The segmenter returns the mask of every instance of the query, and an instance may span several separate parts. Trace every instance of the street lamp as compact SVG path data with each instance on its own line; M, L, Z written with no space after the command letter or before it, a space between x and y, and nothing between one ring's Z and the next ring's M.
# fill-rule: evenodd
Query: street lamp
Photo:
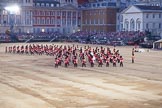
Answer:
M14 30L12 29L14 29L15 19L16 18L15 15L20 14L20 7L19 6L15 4L15 5L6 6L4 9L7 11L8 11L9 15L8 13L9 17L10 31L9 36L10 34L11 40L15 41L13 40L18 40L14 34Z

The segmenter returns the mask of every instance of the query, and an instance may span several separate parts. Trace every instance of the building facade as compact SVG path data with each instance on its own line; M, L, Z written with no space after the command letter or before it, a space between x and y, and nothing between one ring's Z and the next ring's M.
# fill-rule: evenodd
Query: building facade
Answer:
M38 0L35 0L33 8L33 31L34 33L45 32L60 32L66 34L72 33L78 31L81 21L81 13L77 7L78 7L76 1L75 2L71 2L75 0L61 0L61 2L57 1L47 0L42 1Z
M116 30L116 16L117 8L101 8L97 9L84 9L82 12L82 29L83 31L98 32L115 32Z
M33 1L31 0L4 0L0 2L1 9L0 10L0 33L5 33L6 30L9 30L12 22L11 21L11 17L14 22L14 25L13 23L14 27L14 31L18 33L23 32L29 32L27 31L31 32L33 31L32 16ZM15 13L16 12L12 13L10 12L5 9L5 7L6 7L10 6L15 5L15 4L20 6L20 11Z
M98 32L115 32L116 30L116 13L118 12L118 8L121 7L125 7L125 4L122 2L118 0L111 0L113 1L107 0L91 0L93 1L89 1L89 3L83 4L81 8L82 10L82 24L81 26L83 31Z
M66 34L75 32L79 30L80 30L81 20L81 13L79 9L78 8L77 0L8 0L10 1L5 0L1 1L0 6L1 4L0 19L0 33L6 33L4 32L8 29L10 29L10 20L11 14L6 10L5 9L6 6L10 6L15 4L19 5L20 9L20 11L19 13L15 13L11 16L14 18L14 32L19 33L31 33L50 32L59 32L64 33Z
M160 6L155 6L139 5L134 5L130 6L121 13L121 21L120 23L121 27L121 31L149 31L154 35L160 35L162 31L162 8L158 7Z

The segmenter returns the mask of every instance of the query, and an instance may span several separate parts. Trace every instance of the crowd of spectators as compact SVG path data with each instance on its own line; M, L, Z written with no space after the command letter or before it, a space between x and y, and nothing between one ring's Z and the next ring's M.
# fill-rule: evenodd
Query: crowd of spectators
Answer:
M122 42L126 43L130 41L134 41L142 37L142 38L146 36L145 32L133 31L131 31L127 32L129 31L115 32L106 32L108 33L100 32L89 32L83 31L79 31L77 32L67 36L69 39L75 38L76 39L85 39L89 38L90 40L94 40L105 39L105 40L110 42L115 41L124 41ZM16 34L16 35L18 38L18 40L23 41L29 40L29 39L41 41L41 40L45 40L49 41L55 38L60 37L66 36L67 35L64 35L58 32L55 32L51 33L40 33L36 34L30 33L26 33ZM3 41L10 40L8 35L4 34L0 34L0 40Z
M0 33L0 41L6 42L4 41L10 41L10 36L8 36L8 35L4 33Z
M50 40L56 37L61 37L62 35L62 34L58 32L54 32L52 33L36 33L38 34L34 33L36 34L31 33L29 34L30 33L24 34L18 34L18 39L21 40L27 40L32 38L34 40Z
M105 39L106 40L110 42L115 41L123 41L125 43L132 41L135 41L141 38L144 38L146 36L145 32L133 31L131 31L127 32L129 31L115 32L106 32L108 33L100 32L88 32L81 31L77 32L71 35L71 37L76 37L81 39L84 38L89 38L87 37L91 38L91 40Z

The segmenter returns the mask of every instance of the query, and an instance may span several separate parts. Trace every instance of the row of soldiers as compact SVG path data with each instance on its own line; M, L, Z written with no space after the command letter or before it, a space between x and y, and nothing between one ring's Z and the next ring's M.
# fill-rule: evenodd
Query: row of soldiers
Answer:
M32 44L28 45L20 45L22 46L16 45L18 46L15 45L10 47L6 47L5 52L8 53L6 52L10 53L25 54L35 55L33 54L41 55L45 54L48 55L53 55L57 52L54 51L57 51L58 45L57 46L55 45L46 45L40 44L42 45L36 44Z
M116 67L118 62L122 68L123 66L123 57L119 54L119 50L115 51L117 50L114 49L113 53L110 48L109 49L108 47L106 52L105 48L101 47L102 48L95 47L97 48L93 49L92 48L88 46L87 48L86 45L83 49L81 46L78 50L77 47L73 47L72 49L69 47L64 46L64 48L59 53L58 52L56 57L55 60L55 67L61 66L62 62L64 63L65 67L68 67L71 62L74 66L75 67L77 67L80 62L82 67L86 67L88 62L88 65L89 63L91 67L94 67L96 62L98 65L98 67L102 67L104 63L107 66L105 67L109 67L110 63L114 64L113 65L113 67Z
M56 68L57 68L62 65L63 62L64 64L64 66L67 67L71 64L73 64L75 68L76 67L77 67L79 63L80 63L82 67L86 67L88 63L92 67L94 67L96 63L97 65L98 63L98 67L102 67L105 63L106 67L109 67L111 63L115 68L119 62L120 67L123 67L123 58L120 54L119 50L116 50L115 46L113 50L108 47L105 50L105 48L101 46L100 48L98 47L93 48L89 46L79 47L77 44L75 47L74 43L72 46L66 45L65 46L61 45L62 46L54 45L45 45L31 44L29 45L25 45L17 46L15 45L10 47L6 47L5 51L11 53L23 54L38 55L47 55L54 56L54 64Z

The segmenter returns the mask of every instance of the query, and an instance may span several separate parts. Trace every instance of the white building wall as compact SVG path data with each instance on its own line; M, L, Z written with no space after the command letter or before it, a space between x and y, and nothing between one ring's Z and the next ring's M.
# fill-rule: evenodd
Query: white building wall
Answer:
M130 23L131 23L131 19L132 19L136 22L135 23L133 31L144 31L148 30L154 35L162 35L162 11L154 11L144 12L139 10L133 6L129 8L127 8L129 9L125 11L125 12L121 14L123 17L122 21L120 21L120 25L123 25L123 28L122 30L120 26L121 31L132 31L131 27L132 29L132 27ZM138 29L137 19L141 22L140 27L140 29ZM128 28L127 26L128 23Z
M134 27L133 31L139 31L137 30L142 31L143 31L143 25L142 27L143 23L143 19L142 21L143 17L142 18L143 14L141 13L131 13L133 14L129 13L131 14L122 14L123 16L123 29L127 31L132 31L131 26L131 20L134 20ZM137 28L137 22L138 18L141 23L140 26L140 29ZM128 24L128 29L126 25L126 24L128 20L129 26Z
M147 13L143 13L143 18L144 26L144 30L148 30L152 32L152 33L156 35L160 35L160 34L162 30L162 13L160 12L155 12L157 13L153 12L149 12ZM146 27L147 24L149 24L149 28ZM161 24L161 28L159 28L159 24ZM159 17L159 14L161 14L161 17ZM154 19L153 16L153 15L155 15ZM147 17L148 14L148 19Z

